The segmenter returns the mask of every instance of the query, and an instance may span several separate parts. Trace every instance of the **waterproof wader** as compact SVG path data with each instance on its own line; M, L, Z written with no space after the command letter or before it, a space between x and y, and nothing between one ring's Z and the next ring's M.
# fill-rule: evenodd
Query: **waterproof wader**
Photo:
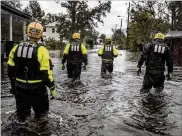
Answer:
M49 88L53 87L54 89L54 81L52 75L50 75L50 60L48 52L46 48L42 46L38 46L37 44L29 43L21 43L19 46L18 44L15 50L15 46L10 54L10 57L8 61L8 75L10 79L10 80L15 79L15 91L14 91L16 102L17 111L16 111L18 119L22 121L25 121L28 116L30 116L31 111L31 107L32 107L35 113L35 117L39 117L44 116L46 115L49 109L49 104L48 95L46 87L47 85ZM15 75L12 74L12 71L14 71ZM48 56L44 59L43 56ZM52 82L50 79L48 78L52 78ZM44 70L39 70L42 68Z
M146 72L144 78L143 85L141 89L141 92L148 93L153 86L159 94L163 90L164 86L165 76L164 77L165 65L165 61L168 67L168 73L172 72L173 70L173 63L172 58L169 51L168 47L163 42L157 41L155 42L144 46L144 50L143 51L140 59L138 63L138 67L142 68L141 67L144 61L145 61L146 67Z
M81 72L81 68L82 62L84 62L86 66L87 64L87 51L84 45L79 42L79 40L74 40L69 44L67 45L64 51L62 63L64 64L67 59L67 72L68 78L73 78L73 80L78 79L80 79Z
M107 71L111 73L113 72L113 62L106 62L102 61L101 72L102 75L107 73L105 72Z
M71 62L73 63L68 62L67 65L67 72L68 78L74 78L75 79L79 78L80 80L81 70L81 64L75 63Z
M148 93L153 86L159 94L162 90L163 90L164 86L165 77L163 73L156 75L152 74L148 74L146 73L144 77L143 84L143 85L141 89L141 93Z
M102 61L101 71L101 75L105 75L107 70L108 72L112 73L113 71L113 56L114 58L113 51L113 46L111 45L105 45L103 50Z
M31 107L32 107L35 113L35 117L39 118L40 117L46 115L49 110L49 103L47 90L45 86L41 83L36 83L32 85L27 85L17 81L16 84L16 91L15 95L16 101L17 114L18 118L22 120L23 122L29 115L30 117L31 111Z

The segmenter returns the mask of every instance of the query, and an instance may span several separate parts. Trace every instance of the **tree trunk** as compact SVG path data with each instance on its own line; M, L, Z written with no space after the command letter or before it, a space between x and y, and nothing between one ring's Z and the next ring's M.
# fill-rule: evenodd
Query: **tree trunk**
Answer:
M72 22L71 29L72 27L71 32L72 34L77 31L76 28L75 23L76 25L76 7L78 2L76 1L72 1L72 5L71 8L72 6L71 18Z

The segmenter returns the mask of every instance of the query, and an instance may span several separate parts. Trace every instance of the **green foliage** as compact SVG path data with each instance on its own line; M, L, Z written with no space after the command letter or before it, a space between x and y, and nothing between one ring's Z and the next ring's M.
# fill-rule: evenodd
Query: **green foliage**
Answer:
M45 46L49 49L54 50L58 50L63 49L65 44L63 42L57 41L56 40L52 38L48 38L45 42Z
M98 27L97 23L103 23L103 21L101 18L101 17L105 17L107 12L110 12L111 7L111 3L110 1L104 2L99 1L98 4L98 6L96 6L93 8L89 8L88 6L88 2L84 1L68 1L64 2L61 2L61 6L67 10L67 14L62 14L58 15L60 16L58 20L58 30L57 30L60 35L60 38L64 38L69 39L73 32L77 32L80 31L81 33L81 38L83 38L85 37L84 33L86 29L93 30L91 31L95 31L94 27ZM92 34L96 34L97 33L93 32Z
M105 34L101 34L100 38L104 41L102 42L105 42L106 35Z
M48 13L46 16L37 1L30 1L28 6L23 10L24 12L33 16L33 21L37 20L41 22L43 26L50 23L54 22L58 22L57 27L57 33L58 31L60 38L60 42L64 39L70 40L73 32L77 32L80 31L81 33L81 38L83 38L86 36L92 37L96 42L96 40L99 34L95 29L94 27L97 27L97 23L103 23L101 17L105 17L107 12L110 12L111 5L111 1L103 2L98 1L98 5L93 8L89 8L88 6L88 2L82 1L71 1L61 2L62 7L67 9L67 13L65 14L61 13L57 14L52 14Z
M174 30L182 30L182 1L170 1L166 2L166 3L170 14L168 16L172 17L171 18L171 29Z
M93 49L94 45L94 39L90 38L87 38L86 40L86 44L88 44L90 49Z
M26 8L22 11L32 16L33 19L29 21L37 21L37 20L41 22L42 24L43 25L44 25L45 19L43 18L45 14L46 13L42 10L38 1L29 1L29 5L26 7L24 7Z
M133 2L131 12L130 10L131 20L129 24L129 30L128 35L129 39L129 43L127 48L134 49L135 49L136 46L140 44L145 44L149 42L153 39L154 34L160 31L161 32L165 33L169 30L170 26L169 22L167 18L161 14L162 10L154 10L154 7L157 6L161 7L161 2L160 4L155 1L150 1L146 2Z
M89 29L81 31L83 32L84 37L90 37L95 41L96 41L98 36L99 36L99 32L97 32L94 28L93 30Z
M3 3L7 4L16 9L21 10L22 8L22 3L21 5L19 0L17 1L0 1Z
M113 43L116 45L118 45L119 50L120 49L124 49L126 44L126 37L123 31L120 29L114 30L116 29L111 29L113 33L112 38Z
M46 22L46 24L52 23L57 21L61 19L63 18L59 18L63 15L59 13L60 14L54 14L48 13L44 18Z

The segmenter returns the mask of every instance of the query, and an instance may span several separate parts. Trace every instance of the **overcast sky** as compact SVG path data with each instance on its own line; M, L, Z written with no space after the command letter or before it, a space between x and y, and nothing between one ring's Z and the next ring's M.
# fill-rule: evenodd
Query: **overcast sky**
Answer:
M98 26L99 27L95 29L100 32L100 34L104 33L105 34L111 36L112 34L111 28L115 28L117 25L117 28L121 28L120 27L121 18L116 17L119 15L125 17L122 17L122 29L126 29L127 23L127 15L128 1L112 1L111 10L111 12L109 13L107 13L107 17L105 18L103 18L104 24L99 23ZM55 13L53 14L64 12L62 13L66 13L66 9L60 6L62 5L58 4L54 1L39 1L40 4L42 9L44 10L46 14L49 13ZM97 5L98 1L89 1L88 3L90 7ZM29 3L29 1L21 1L22 5L23 3L23 8L27 6Z

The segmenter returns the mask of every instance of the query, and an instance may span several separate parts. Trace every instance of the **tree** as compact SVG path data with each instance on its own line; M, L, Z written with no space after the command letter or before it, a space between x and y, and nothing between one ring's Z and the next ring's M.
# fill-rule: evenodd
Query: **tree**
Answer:
M171 2L166 2L167 7L169 11L169 15L171 18L171 29L174 30L182 30L182 1L169 1Z
M154 1L149 1L145 2L133 2L131 6L131 9L130 13L131 17L129 25L129 35L128 33L129 39L129 44L128 48L133 49L134 49L136 45L140 45L145 44L151 41L155 33L160 31L161 32L165 33L169 30L170 26L168 17L163 14L164 10L163 9L164 4ZM157 9L156 8L156 7L161 7Z
M29 5L22 11L32 16L34 22L35 21L37 20L42 22L43 25L44 23L44 19L43 18L45 14L46 13L42 10L38 1L29 1Z
M86 40L86 44L88 44L90 49L93 49L94 45L94 39L90 38L87 38Z
M125 48L126 38L126 37L123 31L120 30L122 29L118 29L114 30L116 29L111 29L113 33L112 38L112 42L113 40L115 44L120 46L117 47L121 49Z
M63 14L59 14L59 17L57 19L58 24L57 25L57 32L58 32L60 37L60 41L62 41L64 39L69 39L71 34L70 31L71 22L67 17L67 15Z
M60 14L53 14L49 13L44 17L46 21L46 24L52 23L58 21L60 16L62 15Z
M95 43L99 35L99 32L94 29L93 31L92 29L92 35L90 36L94 39Z
M86 44L87 44L91 47L89 48L93 48L94 44L95 44L97 39L99 35L99 31L98 33L95 29L91 30L93 29L85 29L87 30L83 30L84 36L85 36L84 39L86 39Z
M84 31L85 29L89 29L93 30L95 26L96 27L97 27L97 23L103 23L101 17L105 17L107 12L110 12L111 4L111 2L110 1L106 2L100 2L99 0L98 6L96 6L93 8L89 8L88 6L88 2L82 1L68 1L66 2L61 2L61 6L67 9L67 14L61 15L62 19L63 20L58 19L58 31L62 36L62 33L66 33L67 36L65 37L67 38L74 32L81 32L81 38L85 37L84 36Z
M104 41L102 42L105 42L106 35L105 34L101 34L100 38Z
M9 5L12 7L17 9L20 10L22 9L22 3L21 5L19 0L17 1L3 1L1 2Z

